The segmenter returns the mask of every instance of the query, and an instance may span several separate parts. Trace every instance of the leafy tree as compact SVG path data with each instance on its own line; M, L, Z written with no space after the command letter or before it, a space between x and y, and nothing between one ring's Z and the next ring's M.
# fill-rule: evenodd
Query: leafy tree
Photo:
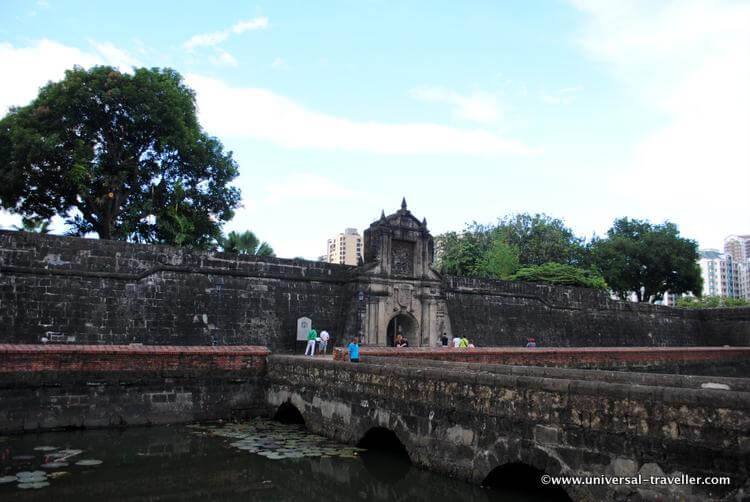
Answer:
M713 308L723 308L746 307L750 306L750 302L745 299L739 298L733 298L714 296L695 297L685 296L677 300L676 306L682 308L700 309Z
M585 260L586 249L583 244L584 240L575 236L572 230L565 226L562 220L540 213L535 214L521 213L523 214L510 215L498 220L497 224L493 227L484 227L474 224L477 230L482 229L500 237L503 241L517 249L521 266L540 265L550 262L574 265L581 265Z
M582 265L587 263L587 250L583 244L583 239L576 237L570 229L566 227L562 221L543 214L532 215L526 213L503 217L494 225L470 224L462 233L450 232L437 236L438 257L437 266L444 273L455 275L504 278L513 273L519 266L538 265L550 262L556 262L574 265Z
M633 291L640 301L647 301L668 291L672 293L700 293L702 288L700 269L697 263L698 258L697 243L692 240L680 237L677 226L668 222L658 225L653 225L649 222L635 219L622 218L615 221L605 239L595 239L592 243L592 259L613 291L625 299Z
M483 241L482 236L465 230L463 233L449 232L441 235L437 237L437 244L438 254L436 266L440 270L446 274L462 276L475 276L480 264L484 258L487 248Z
M261 242L254 233L250 231L246 231L241 234L233 231L223 238L220 243L224 252L271 257L276 256L273 248L266 242Z
M602 276L595 271L582 269L574 266L550 262L542 265L534 265L520 269L509 278L512 280L528 282L539 282L560 285L577 286L604 290L608 289L607 284Z
M77 67L66 72L64 80L44 86L35 100L26 106L12 109L0 122L0 206L30 218L47 219L56 214L66 217L74 235L96 232L100 238L204 246L220 237L222 223L231 218L239 200L239 190L228 185L238 174L237 165L218 140L205 134L197 121L194 92L185 85L181 76L172 69L137 69L131 76L106 65L87 70Z
M496 235L493 239L490 247L484 254L482 258L477 265L476 271L476 275L484 277L490 277L503 279L507 279L515 272L519 269L519 261L518 250L512 246L506 243L503 239Z
M49 233L49 229L50 221L45 219L37 218L22 218L22 222L21 226L14 225L14 230L29 232L46 234Z

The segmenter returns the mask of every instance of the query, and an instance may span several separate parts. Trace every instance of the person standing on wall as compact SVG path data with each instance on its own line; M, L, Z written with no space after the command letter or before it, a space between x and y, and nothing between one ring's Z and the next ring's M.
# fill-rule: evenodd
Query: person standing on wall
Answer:
M320 338L319 336L320 341L318 349L318 353L326 354L327 346L330 336L326 329L320 332Z
M308 333L307 341L308 340L305 352L305 356L310 356L310 357L314 356L315 352L315 347L316 341L318 337L317 331L312 327Z
M348 346L348 350L350 362L359 362L359 342L358 337L354 337L351 342Z

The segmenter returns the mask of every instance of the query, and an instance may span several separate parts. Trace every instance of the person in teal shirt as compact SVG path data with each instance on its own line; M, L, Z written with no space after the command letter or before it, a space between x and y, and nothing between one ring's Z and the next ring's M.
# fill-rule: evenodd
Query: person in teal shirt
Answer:
M359 347L358 338L354 337L348 347L350 362L359 362Z
M305 352L305 356L313 357L315 352L315 348L316 340L318 336L317 331L312 327L308 333L307 341L308 339L307 346Z

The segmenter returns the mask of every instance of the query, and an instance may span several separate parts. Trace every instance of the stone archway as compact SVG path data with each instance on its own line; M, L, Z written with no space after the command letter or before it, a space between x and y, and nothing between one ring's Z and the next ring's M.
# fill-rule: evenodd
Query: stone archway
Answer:
M399 313L390 320L387 327L387 346L394 346L396 337L399 333L408 340L409 346L412 347L419 346L419 325L417 320L411 315L404 313Z

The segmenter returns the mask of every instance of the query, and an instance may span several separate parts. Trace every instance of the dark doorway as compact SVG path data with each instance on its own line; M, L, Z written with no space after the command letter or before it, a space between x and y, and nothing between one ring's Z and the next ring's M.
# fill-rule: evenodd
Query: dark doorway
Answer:
M544 472L527 464L514 462L497 467L491 471L481 485L501 493L510 500L514 499L541 502L572 502L572 500L560 486L550 486L542 484L540 479Z
M298 409L294 405L288 402L281 404L272 419L285 424L305 424L304 418Z
M407 339L410 347L419 346L418 325L417 321L409 315L405 314L399 314L391 319L387 328L387 340L388 346L395 346L396 335L400 334Z

